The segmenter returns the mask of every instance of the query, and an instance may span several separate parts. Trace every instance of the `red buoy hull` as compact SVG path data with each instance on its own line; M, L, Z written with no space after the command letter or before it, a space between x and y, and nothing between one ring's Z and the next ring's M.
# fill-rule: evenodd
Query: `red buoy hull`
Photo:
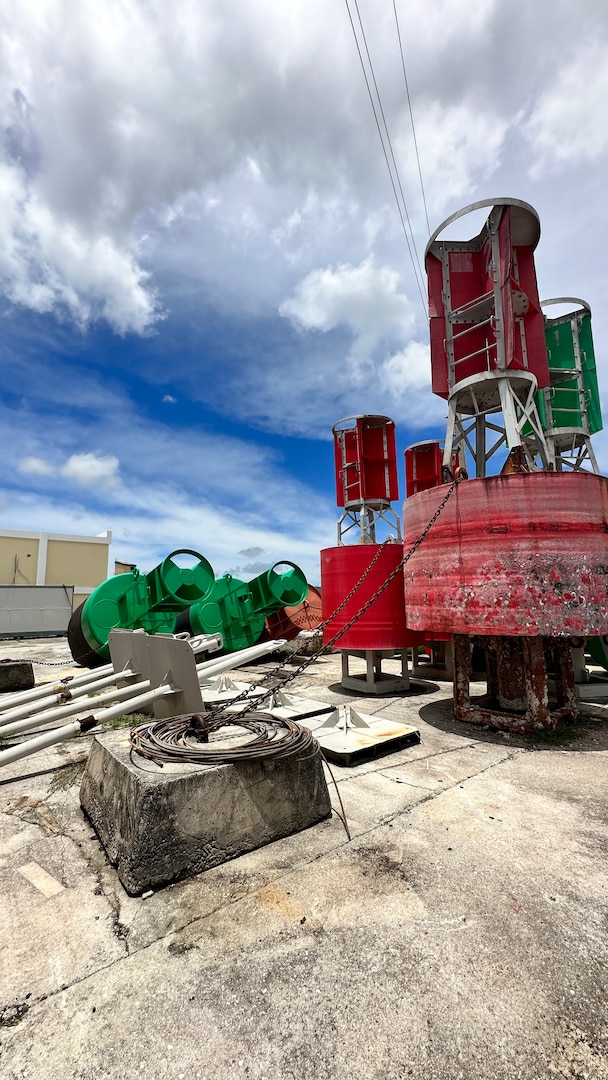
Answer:
M455 634L521 636L594 636L608 633L608 479L592 474L565 472L506 475L460 482L430 532L404 568L405 605L408 629ZM422 532L447 491L445 485L414 495L404 504L404 546L407 551Z

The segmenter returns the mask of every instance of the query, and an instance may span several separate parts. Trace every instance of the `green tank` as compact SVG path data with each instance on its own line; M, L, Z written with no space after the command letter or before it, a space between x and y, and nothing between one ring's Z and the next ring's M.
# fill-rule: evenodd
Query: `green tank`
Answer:
M150 633L172 633L177 615L195 601L204 599L213 589L215 582L213 569L205 557L190 549L179 549L169 555L147 575L137 569L111 577L97 587L72 615L67 632L68 642L74 659L85 666L91 667L103 665L109 661L108 635L113 628L143 629ZM191 568L179 566L175 560L180 555L196 560Z
M103 582L72 615L67 632L68 641L73 658L82 665L92 667L103 665L110 660L108 640L111 629L143 629L150 634L187 632L194 635L221 633L224 641L224 651L232 652L256 643L261 637L267 615L302 602L308 594L308 584L304 574L295 564L288 562L277 563L247 584L227 574L216 580L210 563L199 553L190 549L178 549L146 575L136 569L110 578ZM186 555L194 564L189 567L180 566L175 560Z
M246 583L228 574L217 580L211 593L203 599L196 602L176 620L176 631L185 631L192 634L223 633L225 651L235 651L257 643L263 632L266 617L287 607L299 604L306 598L309 586L303 573L294 563L282 562L274 565L250 582Z

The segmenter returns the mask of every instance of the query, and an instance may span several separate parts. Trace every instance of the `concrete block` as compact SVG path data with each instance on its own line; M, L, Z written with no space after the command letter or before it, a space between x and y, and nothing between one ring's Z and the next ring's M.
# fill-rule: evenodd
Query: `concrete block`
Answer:
M200 872L317 823L331 815L331 803L320 756L292 756L282 760L241 762L234 765L208 766L167 764L162 768L135 754L131 759L128 733L123 730L97 735L92 745L81 787L80 800L127 892L133 895Z
M14 692L32 689L35 684L32 661L18 660L0 660L0 692Z

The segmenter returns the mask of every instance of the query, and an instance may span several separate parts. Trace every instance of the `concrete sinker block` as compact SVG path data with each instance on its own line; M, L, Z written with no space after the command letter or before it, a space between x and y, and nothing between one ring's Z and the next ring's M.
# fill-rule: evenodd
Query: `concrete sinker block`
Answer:
M24 660L0 660L0 692L15 692L32 689L35 684L32 661Z
M96 735L92 745L80 791L80 803L96 831L127 892L133 895L195 874L319 822L331 814L331 805L320 754L295 755L276 761L264 760L217 766L164 764L163 768L134 753L131 758L128 732L123 730Z

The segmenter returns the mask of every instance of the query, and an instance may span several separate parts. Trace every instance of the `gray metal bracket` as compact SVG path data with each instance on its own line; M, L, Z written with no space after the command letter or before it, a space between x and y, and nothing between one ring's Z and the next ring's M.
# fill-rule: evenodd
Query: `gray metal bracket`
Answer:
M172 686L172 692L156 699L152 705L154 716L158 719L189 713L205 711L194 654L188 641L165 634L149 635L142 631L112 630L109 636L110 655L116 671L122 671L129 667L138 673L138 678L150 680L150 688L154 689L166 683Z

